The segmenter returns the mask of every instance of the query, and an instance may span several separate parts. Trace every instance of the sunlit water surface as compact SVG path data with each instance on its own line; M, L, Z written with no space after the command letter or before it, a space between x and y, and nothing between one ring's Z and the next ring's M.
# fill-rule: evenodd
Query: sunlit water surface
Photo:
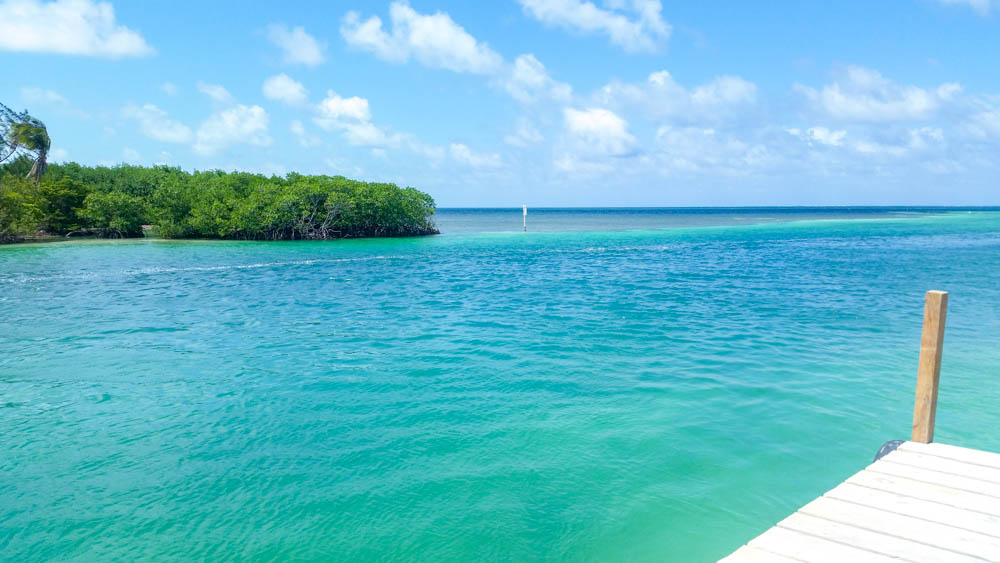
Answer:
M0 249L0 554L3 560L290 559L381 560L600 560L707 561L720 557L868 463L883 441L908 436L924 290L951 291L936 437L942 441L1000 452L1000 213L930 210L529 210L527 234L518 210L440 211L441 236L417 239L279 243L127 241L8 246Z

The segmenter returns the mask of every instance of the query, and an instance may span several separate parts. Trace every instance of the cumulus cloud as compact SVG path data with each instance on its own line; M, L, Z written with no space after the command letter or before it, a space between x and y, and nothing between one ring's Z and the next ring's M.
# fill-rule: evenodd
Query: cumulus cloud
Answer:
M454 143L450 145L450 155L457 161L475 168L495 168L501 166L501 158L499 154L495 153L477 153L464 144Z
M374 156L386 156L386 149L406 149L435 161L443 158L448 154L443 147L423 143L410 133L394 131L389 128L380 126L372 122L372 113L367 99L356 96L344 97L329 89L326 97L314 107L313 122L325 131L337 131L346 142L353 146L370 148ZM457 160L467 165L480 168L497 166L501 163L499 155L478 153L464 145L455 144L450 147L450 154ZM302 146L318 143L318 139L309 137L301 123L293 122L292 130Z
M541 98L547 98L562 102L568 102L572 96L572 89L570 85L553 80L549 75L543 64L532 54L523 54L516 58L513 64L507 66L501 75L500 82L505 90L513 97L522 102L529 103Z
M262 93L267 99L280 101L292 106L304 104L308 97L308 93L305 87L300 83L291 78L286 74L282 73L266 79L262 86Z
M328 90L327 95L320 103L317 108L318 113L316 118L317 124L328 129L332 124L345 119L360 121L369 121L371 117L370 107L367 99L355 96L348 98L341 97L332 90Z
M399 147L404 139L403 135L398 133L394 133L384 128L377 126L370 122L366 121L362 122L345 122L338 125L342 131L345 139L350 145L377 148L395 148Z
M487 45L478 41L450 18L448 14L440 12L428 15L416 13L406 1L395 1L390 6L391 30L384 29L382 20L376 15L364 20L360 14L352 11L345 16L341 26L341 34L348 43L354 47L369 52L386 61L399 63L414 59L428 67L480 74L492 74L502 65L502 58Z
M328 90L327 95L316 107L314 121L317 125L326 130L339 130L348 143L355 146L363 146L376 148L399 147L405 137L397 133L392 133L371 123L371 113L368 100L357 96L345 98L337 94L332 90Z
M212 154L233 144L246 144L256 146L267 146L271 144L272 140L268 133L269 116L265 110L259 106L237 105L228 109L211 114L199 127L193 147L195 151L204 154Z
M840 71L834 82L819 89L797 84L796 89L814 109L832 118L847 121L864 122L919 121L933 118L943 104L953 100L961 90L961 86L954 83L944 83L935 88L921 88L916 86L899 84L882 76L878 71L858 66L849 66Z
M109 3L89 0L56 0L48 3L38 0L5 0L0 3L0 50L24 52L49 53L113 58L147 56L155 52L140 34L116 22L113 6Z
M138 123L140 132L149 138L160 141L174 143L189 143L192 138L192 132L190 128L182 123L170 118L166 111L152 104L146 104L142 106L132 105L124 107L123 114L126 118L134 120Z
M657 119L672 118L687 121L718 121L742 114L757 101L757 90L756 85L737 76L719 76L704 84L688 89L678 83L667 70L650 73L645 82L635 83L611 82L600 89L591 97L595 103L614 108L637 106L650 116Z
M601 8L589 1L575 0L519 0L525 12L532 17L546 24L586 33L599 33L607 36L611 42L630 52L656 51L663 42L670 37L671 27L661 16L662 6L660 0L620 0L606 3L607 9Z
M566 108L564 114L566 130L573 145L578 151L601 156L626 156L634 153L637 147L637 140L628 130L628 125L626 121L611 111L599 108L593 108L582 110Z
M267 37L270 42L280 48L283 52L285 62L291 64L301 64L309 66L315 66L321 64L325 59L323 46L301 26L290 28L281 24L272 24L267 27Z
M413 60L427 67L488 76L491 84L504 90L517 100L525 104L547 99L568 103L572 97L572 88L568 84L554 80L540 61L533 54L522 54L511 63L470 34L446 13L419 14L406 1L398 0L390 5L390 25L387 29L378 15L363 19L358 12L349 12L342 21L341 34L349 45L368 52L385 61L403 63Z
M168 81L160 85L161 90L165 93L170 96L175 96L178 92L178 87L173 83Z
M229 103L234 101L233 96L229 93L227 89L220 85L207 83L199 81L196 86L198 91L215 101L221 103Z

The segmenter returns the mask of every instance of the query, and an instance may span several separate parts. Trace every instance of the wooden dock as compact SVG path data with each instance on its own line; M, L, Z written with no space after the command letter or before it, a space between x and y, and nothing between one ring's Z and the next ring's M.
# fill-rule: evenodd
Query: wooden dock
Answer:
M933 562L1000 561L1000 454L941 444L932 443L948 293L933 291L927 293L911 441L886 443L876 461L838 486L799 510L721 561L728 563L757 562L881 562L896 561Z

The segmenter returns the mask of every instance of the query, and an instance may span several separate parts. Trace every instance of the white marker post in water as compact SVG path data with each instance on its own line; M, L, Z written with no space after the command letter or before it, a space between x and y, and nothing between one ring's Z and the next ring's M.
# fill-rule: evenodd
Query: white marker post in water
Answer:
M526 232L526 226L527 206L523 205L523 232Z

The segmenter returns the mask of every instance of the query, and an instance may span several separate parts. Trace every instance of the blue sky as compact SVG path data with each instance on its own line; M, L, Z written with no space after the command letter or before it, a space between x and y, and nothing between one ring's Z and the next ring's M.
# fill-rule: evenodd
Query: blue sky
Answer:
M709 205L1000 204L1000 2L996 0L908 0L821 2L662 2L658 0L546 0L345 2L317 1L275 3L158 1L0 0L0 59L7 78L0 85L0 101L16 109L27 109L46 122L54 141L53 160L87 163L165 163L186 168L335 174L411 185L433 194L440 206L595 205Z

